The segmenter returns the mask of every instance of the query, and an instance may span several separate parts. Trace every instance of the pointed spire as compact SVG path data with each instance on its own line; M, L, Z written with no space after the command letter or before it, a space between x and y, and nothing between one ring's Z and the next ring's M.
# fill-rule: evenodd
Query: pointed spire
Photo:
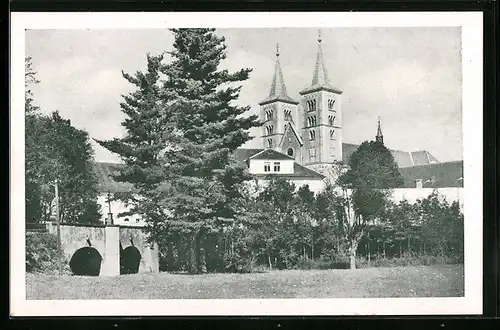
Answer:
M324 63L323 53L321 44L322 40L321 34L321 30L318 30L318 49L316 59L316 63L313 76L312 85L313 86L329 86L330 84L329 83L327 71L325 66Z
M284 81L283 73L280 65L279 56L279 43L277 43L276 48L276 58L274 74L269 96L272 97L277 97L281 96L288 97L285 84Z
M274 73L269 95L264 101L260 102L260 105L274 101L282 101L294 104L298 104L299 103L288 96L285 83L284 78L279 59L280 54L279 43L276 43L276 59Z
M312 81L311 85L307 87L303 90L299 92L300 95L304 95L318 90L327 90L339 94L343 92L331 86L328 76L328 73L325 65L322 47L322 42L323 40L321 30L318 30L318 46L315 65L313 75Z
M381 128L380 117L378 117L378 125L376 137L376 141L379 142L383 144L383 136Z

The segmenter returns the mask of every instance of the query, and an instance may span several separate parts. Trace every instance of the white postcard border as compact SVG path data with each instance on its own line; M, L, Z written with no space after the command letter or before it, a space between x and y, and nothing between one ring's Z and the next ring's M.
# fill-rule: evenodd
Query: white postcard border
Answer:
M11 202L10 228L11 316L32 316L167 315L405 315L482 314L482 271L483 267L482 234L482 184L483 136L482 132L483 86L482 68L483 58L483 29L481 12L330 13L244 13L232 13L11 13L11 127L11 172L10 176ZM247 27L398 27L402 26L460 26L462 30L463 96L463 145L465 185L464 190L465 241L465 297L457 298L300 299L269 299L139 300L26 300L24 213L24 81L25 29L122 29L188 27L242 28Z

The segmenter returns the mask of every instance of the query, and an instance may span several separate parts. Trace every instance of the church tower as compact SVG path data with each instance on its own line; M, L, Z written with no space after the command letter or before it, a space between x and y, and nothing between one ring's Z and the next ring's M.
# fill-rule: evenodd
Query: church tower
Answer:
M381 128L380 120L380 116L378 119L378 125L376 137L375 141L378 142L382 143L383 145L383 136Z
M279 59L279 43L276 46L276 59L274 73L269 96L259 103L260 109L260 119L263 124L262 128L263 132L261 137L262 141L262 148L268 148L277 149L282 139L286 127L288 123L293 123L297 115L297 106L299 102L294 100L288 96Z
M342 161L342 119L341 96L342 92L334 88L330 85L328 75L323 56L321 30L318 33L318 48L315 66L311 85L300 92L301 98L303 122L304 124L301 130L302 140L304 145L303 158L303 164L316 170L322 172L322 167L335 161Z

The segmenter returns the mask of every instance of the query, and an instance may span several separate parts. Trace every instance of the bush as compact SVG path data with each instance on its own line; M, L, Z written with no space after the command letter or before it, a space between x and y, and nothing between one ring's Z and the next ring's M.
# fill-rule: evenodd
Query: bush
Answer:
M28 272L48 274L54 275L59 274L71 274L71 271L62 251L59 249L56 235L45 233L36 233L26 232L26 271Z
M394 267L417 266L444 265L442 264L459 264L463 263L463 259L446 256L421 255L414 253L405 253L402 257L392 258L385 258L381 255L376 255L369 261L365 258L357 258L356 264L358 268L381 267Z
M320 270L335 269L347 269L350 267L350 263L348 261L340 259L324 260L317 260L307 259L301 258L298 262L296 266L297 269L305 270L316 269Z

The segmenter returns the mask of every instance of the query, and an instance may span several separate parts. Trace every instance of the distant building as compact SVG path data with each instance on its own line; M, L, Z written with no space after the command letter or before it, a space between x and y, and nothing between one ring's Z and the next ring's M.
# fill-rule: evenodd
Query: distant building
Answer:
M312 75L312 82L301 91L298 100L288 95L279 59L280 55L278 45L276 51L276 58L269 96L260 102L260 117L262 124L261 149L238 149L233 153L237 163L248 168L249 172L253 174L257 183L265 183L270 176L278 176L291 181L298 187L308 184L311 190L317 192L323 189L327 178L332 175L330 169L335 162L348 164L350 157L357 149L359 145L344 142L342 132L342 91L331 86L324 62L321 37L319 37L316 63ZM410 152L390 149L404 179L404 187L408 189L413 188L423 189L422 193L427 195L428 188L440 188L463 187L463 161L457 161L441 163L426 150ZM97 163L96 168L99 175L99 186L102 193L100 200L105 209L110 207L105 203L108 192L132 192L132 185L115 182L110 176L121 164ZM111 205L113 214L127 210L126 206L114 201ZM383 134L379 118L375 140L384 143ZM129 224L140 223L140 218L129 217L119 220ZM394 196L409 195L402 190ZM411 193L412 197L420 193Z

